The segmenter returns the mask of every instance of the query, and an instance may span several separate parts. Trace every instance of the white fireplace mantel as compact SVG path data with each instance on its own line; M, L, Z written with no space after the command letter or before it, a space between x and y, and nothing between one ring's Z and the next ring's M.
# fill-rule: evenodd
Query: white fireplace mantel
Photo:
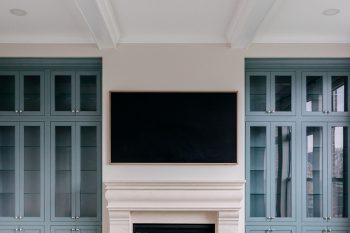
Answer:
M110 233L132 233L132 223L138 223L216 223L216 233L236 233L238 225L239 213L244 192L244 181L207 181L203 182L195 181L111 181L104 182L106 190L105 194L109 216L109 225Z

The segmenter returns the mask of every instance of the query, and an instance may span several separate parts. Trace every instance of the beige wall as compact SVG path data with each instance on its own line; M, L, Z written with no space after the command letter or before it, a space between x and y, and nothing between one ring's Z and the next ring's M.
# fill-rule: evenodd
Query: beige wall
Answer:
M145 179L158 180L189 180L229 180L244 179L244 58L249 57L350 57L350 45L334 45L328 44L310 45L294 44L296 45L280 44L270 45L256 44L245 50L231 49L223 45L120 45L116 50L98 50L92 45L0 45L0 57L103 57L103 180L141 180ZM109 124L109 92L117 90L133 90L182 91L186 90L197 91L209 90L220 91L238 91L238 165L111 165L107 164L110 155Z

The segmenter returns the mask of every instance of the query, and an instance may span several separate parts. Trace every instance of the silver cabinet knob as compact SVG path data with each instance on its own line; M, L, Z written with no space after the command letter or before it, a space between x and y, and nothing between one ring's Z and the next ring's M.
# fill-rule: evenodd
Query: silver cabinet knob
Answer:
M73 216L70 218L75 219L75 217Z
M15 231L19 231L19 228L15 228Z
M75 219L79 219L81 217L78 216L76 217L75 218Z
M78 113L81 111L77 109L75 112Z
M19 219L23 219L23 216L19 216Z
M15 216L15 219L18 219L18 216Z
M18 113L20 111L16 110L15 109L15 113Z
M22 111L24 110L19 110L20 113L24 112Z
M71 231L75 231L75 228L72 228Z
M80 231L79 227L78 229L77 227L76 231Z
M23 231L23 228L19 228L19 231Z
M272 110L271 113L275 113L275 110Z
M72 109L71 112L74 113L75 111L76 110Z

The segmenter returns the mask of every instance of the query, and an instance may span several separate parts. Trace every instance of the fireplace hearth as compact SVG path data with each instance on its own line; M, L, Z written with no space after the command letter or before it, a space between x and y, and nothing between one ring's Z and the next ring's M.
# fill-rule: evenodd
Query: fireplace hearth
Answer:
M215 233L215 224L133 224L133 233Z

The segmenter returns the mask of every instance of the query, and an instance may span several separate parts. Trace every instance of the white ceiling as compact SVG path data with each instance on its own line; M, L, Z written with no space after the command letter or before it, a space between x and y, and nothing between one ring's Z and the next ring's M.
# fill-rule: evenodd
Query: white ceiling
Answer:
M96 43L99 48L112 48L118 43L229 43L234 47L246 47L253 43L350 43L350 0L0 0L0 43ZM27 16L15 16L9 13L9 9L18 8L27 11ZM340 14L333 16L322 16L323 11L331 8L340 9Z

